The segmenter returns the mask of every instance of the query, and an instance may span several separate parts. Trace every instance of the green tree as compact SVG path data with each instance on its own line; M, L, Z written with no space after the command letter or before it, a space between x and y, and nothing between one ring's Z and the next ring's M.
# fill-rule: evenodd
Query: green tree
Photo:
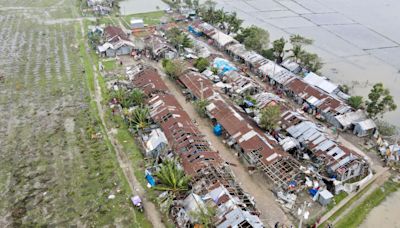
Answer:
M298 35L291 35L290 39L290 43L294 46L302 45L301 46L309 45L313 44L313 40L311 39L309 39L297 34Z
M301 57L305 55L306 51L302 48L307 45L310 45L314 42L310 39L308 39L299 35L292 35L289 40L292 46L291 50L290 48L291 55L288 57L294 59L294 60L297 64L301 59Z
M204 118L207 116L207 112L206 107L207 107L209 103L208 100L203 99L199 99L194 102L195 108L199 115Z
M206 228L213 227L214 221L214 219L216 215L216 211L215 207L207 206L199 206L197 211L191 211L189 214L196 222L202 225Z
M166 32L166 35L170 42L176 49L181 50L181 48L185 48L185 47L189 48L193 46L191 39L189 38L187 34L183 32L177 27L173 27Z
M319 70L322 68L323 64L321 61L321 60L318 55L313 53L303 52L301 56L300 54L300 63L307 71L311 71L317 73L319 73Z
M150 123L149 119L150 117L150 113L148 108L143 106L137 108L132 111L127 110L129 109L124 109L123 111L124 115L128 122L131 127L134 127L135 131L142 130L148 127Z
M367 105L367 112L370 117L374 119L377 119L378 117L382 117L384 113L396 110L397 106L394 101L388 89L384 87L382 83L378 83L373 86L368 96L368 99L366 103Z
M267 31L254 25L249 27L242 29L240 33L234 38L245 45L247 49L253 50L259 52L262 50L267 49L269 44L269 35L268 31Z
M279 39L272 42L272 47L274 58L275 58L277 63L279 64L283 62L284 55L285 51L285 46L287 42L283 37Z
M157 190L166 191L170 192L176 196L177 194L188 191L189 189L189 182L190 178L184 173L183 169L180 169L177 165L178 163L176 159L169 159L164 161L163 161L158 172L155 175L161 183L161 184L157 185L156 188Z
M230 34L232 32L237 33L241 28L241 26L243 22L243 20L238 18L236 12L232 12L232 13L227 15L226 18L225 23L226 21L228 25L227 29L227 33Z
M131 104L138 105L143 105L145 97L145 96L142 90L135 88L135 90L134 88L130 94L130 98L128 99L133 103Z
M200 72L204 72L202 71L206 70L210 63L209 63L208 59L200 57L201 58L199 58L195 61L194 65Z
M299 63L301 58L301 56L302 56L306 53L302 46L300 45L295 45L297 46L293 46L291 50L290 49L291 55L288 57L293 60L297 63Z
M268 131L273 131L278 125L278 121L279 123L281 113L280 108L278 105L270 105L261 110L260 127L261 127Z
M185 72L184 71L188 68L187 63L182 60L178 59L173 59L175 60L163 60L162 64L164 68L165 73L172 79L175 80L181 75Z
M339 90L343 92L344 93L348 94L350 89L348 85L342 84L344 85L339 85Z
M348 100L348 104L355 109L358 109L362 107L363 103L363 97L361 96L351 96Z
M111 91L109 96L112 100L114 98L116 99L118 103L120 103L122 107L128 107L124 105L126 104L125 102L126 98L125 100L125 91L123 89L119 89L117 90L113 90Z

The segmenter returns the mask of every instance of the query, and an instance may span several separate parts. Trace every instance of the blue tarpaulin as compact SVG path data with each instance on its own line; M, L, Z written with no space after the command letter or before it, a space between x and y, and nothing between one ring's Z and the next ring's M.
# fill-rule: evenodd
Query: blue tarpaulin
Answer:
M309 189L309 191L310 195L314 197L318 191L317 189Z
M247 107L253 107L254 105L251 101L247 100L244 100L244 104L245 103Z
M234 65L227 60L225 59L219 58L215 58L213 64L213 66L217 68L221 73L221 74L225 74L227 72L232 71L236 71L237 69Z
M217 136L221 136L222 134L222 126L220 124L216 124L218 125L215 125L213 130L215 135Z
M156 185L155 182L155 181L151 174L148 170L145 171L146 175L145 177L148 182L152 188L153 187Z
M191 26L188 26L188 31L197 36L201 36L204 34L202 32L197 30Z

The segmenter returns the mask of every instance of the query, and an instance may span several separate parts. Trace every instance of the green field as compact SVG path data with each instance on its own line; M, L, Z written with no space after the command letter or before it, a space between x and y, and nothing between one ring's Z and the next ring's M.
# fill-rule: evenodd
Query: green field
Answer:
M71 226L86 227L120 226L125 227L149 227L143 214L135 212L129 200L132 194L118 163L112 147L105 137L95 104L90 97L89 88L93 89L93 79L90 70L92 64L88 58L83 55L86 51L83 45L84 39L81 35L81 25L78 20L73 20L78 14L75 1L38 0L10 1L0 0L0 74L4 75L5 81L0 84L0 151L0 227L37 227L46 226L67 227ZM115 195L115 199L107 199L111 195Z

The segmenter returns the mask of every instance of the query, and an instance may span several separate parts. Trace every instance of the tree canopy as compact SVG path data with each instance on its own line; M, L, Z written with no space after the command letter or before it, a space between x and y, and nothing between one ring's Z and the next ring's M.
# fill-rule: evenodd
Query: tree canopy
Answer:
M259 52L268 48L269 42L269 35L268 31L253 25L253 26L248 27L241 30L241 32L234 38L236 39L240 42L244 44L247 49L253 50Z
M184 72L188 67L186 62L182 60L178 59L171 60L167 59L165 59L162 61L162 65L166 74L173 79L177 79L178 77L184 73Z
M240 29L243 22L243 20L238 18L236 12L230 13L226 12L222 9L216 9L212 6L211 6L204 4L202 9L200 11L200 16L201 14L203 20L211 24L213 24L217 26L221 29L225 31L229 34L232 32L237 33Z
M172 192L174 194L187 191L189 190L189 177L187 176L186 175L182 169L178 168L176 159L166 159L160 166L160 167L159 171L154 175L160 180L161 184L157 185L155 188L159 190Z
M351 96L348 100L348 104L355 109L358 109L362 107L363 103L363 97L361 96Z
M208 105L209 104L208 100L203 99L199 99L197 100L196 100L194 104L195 106L196 111L198 112L201 117L206 117L206 108Z
M397 106L394 101L388 89L384 87L382 83L378 83L373 86L368 96L367 105L367 112L370 117L374 119L377 119L378 117L382 117L384 113L396 110Z
M281 113L280 108L278 105L270 105L261 110L260 127L261 127L268 131L273 131L278 125L278 121L279 123Z
M207 68L210 64L208 60L208 59L200 57L201 58L199 58L195 61L194 66L200 71L198 72L202 72L207 69Z
M136 131L141 130L142 130L148 127L150 123L150 119L149 121L150 116L150 112L148 108L143 106L136 108L132 111L130 111L127 109L125 107L124 111L123 109L124 115L130 126L134 127Z
M277 63L279 64L283 62L285 47L285 46L287 42L283 37L279 39L272 42L272 47L273 55L276 60Z
M189 48L193 46L191 39L190 39L186 33L182 32L179 28L175 27L173 27L166 32L166 35L172 45L179 50L182 48L188 47Z

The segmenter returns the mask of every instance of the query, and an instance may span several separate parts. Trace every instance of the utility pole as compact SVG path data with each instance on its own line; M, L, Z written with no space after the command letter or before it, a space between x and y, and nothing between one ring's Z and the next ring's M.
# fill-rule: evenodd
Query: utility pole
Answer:
M201 100L203 100L203 81L200 77L200 85L201 89L200 87L201 91Z
M307 203L305 200L301 210L299 212L298 210L299 217L300 215L300 219L299 226L297 227L302 228L302 226L303 220L306 214L306 209Z

